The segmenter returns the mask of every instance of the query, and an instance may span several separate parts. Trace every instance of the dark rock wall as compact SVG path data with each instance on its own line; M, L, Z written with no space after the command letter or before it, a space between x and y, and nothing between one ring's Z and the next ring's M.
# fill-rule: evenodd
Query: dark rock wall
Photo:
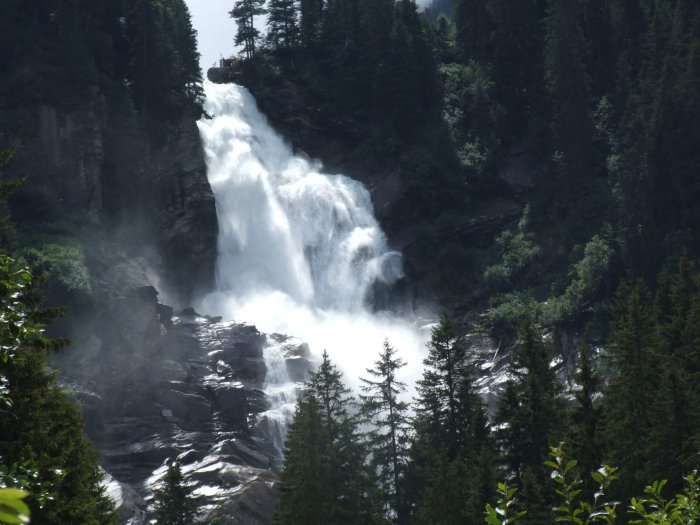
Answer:
M123 290L100 314L86 321L80 336L74 340L74 350L59 355L56 363L62 370L62 380L82 403L88 434L100 451L104 468L122 495L119 510L124 522L142 524L148 513L148 497L164 473L168 461L177 457L204 513L223 505L241 510L232 523L269 523L276 493L276 477L272 468L280 459L265 430L265 412L270 405L263 389L266 372L263 355L268 338L253 327L200 316L191 308L173 315L173 309L158 303L157 291L148 285ZM132 274L139 273L132 260Z
M143 118L124 103L93 90L89 98L79 105L63 106L39 104L12 109L0 109L0 149L13 148L15 155L5 174L7 179L20 178L27 181L12 201L13 216L23 229L31 233L46 230L79 237L87 230L111 239L131 253L148 258L177 303L188 304L196 294L212 289L218 230L214 199L207 179L203 150L193 114L185 114L173 121L149 122L147 127Z

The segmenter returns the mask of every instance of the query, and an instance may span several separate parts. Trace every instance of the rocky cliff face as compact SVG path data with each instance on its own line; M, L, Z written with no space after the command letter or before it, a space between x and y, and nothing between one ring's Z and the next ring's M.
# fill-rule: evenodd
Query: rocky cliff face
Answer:
M126 104L122 104L95 89L83 104L62 106L39 104L0 110L0 149L11 148L16 153L4 177L24 179L25 183L12 202L15 221L33 234L39 232L79 238L87 233L110 239L132 254L146 257L176 301L186 305L196 293L212 288L216 252L217 224L214 199L206 177L206 168L194 115L184 115L172 122L161 122L157 133L149 132L142 117Z
M201 316L190 308L173 315L173 309L158 302L158 293L150 285L122 289L103 309L83 318L83 326L75 331L72 348L60 355L56 363L62 371L62 381L73 391L83 406L88 434L98 447L109 479L110 492L118 504L123 521L135 525L146 523L151 493L167 470L167 462L178 458L188 483L194 488L204 522L219 517L219 524L270 524L277 490L274 468L280 461L275 424L267 414L271 401L265 390L268 382L264 354L270 346L279 344L280 336L266 336L253 327ZM302 382L310 367L307 346L291 342L287 349L287 366ZM138 275L138 262L124 261L131 276Z

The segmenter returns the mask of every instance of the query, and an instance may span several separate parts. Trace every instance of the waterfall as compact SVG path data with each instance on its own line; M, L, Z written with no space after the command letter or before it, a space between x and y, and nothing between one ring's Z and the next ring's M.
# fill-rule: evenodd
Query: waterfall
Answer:
M409 364L403 379L412 383L422 362L425 334L413 319L401 319L389 313L372 313L365 305L367 295L377 283L391 285L403 276L401 254L389 248L385 235L374 217L370 194L362 184L348 177L323 173L321 164L296 155L261 114L252 95L243 87L234 84L220 85L206 82L206 108L212 119L201 119L199 126L206 153L209 180L215 196L220 229L218 245L217 290L203 300L202 310L240 322L251 322L264 332L289 334L307 342L316 357L325 349L343 372L349 385L358 388L358 379L375 360L385 338L389 339ZM283 371L284 358L279 347L270 346L265 355L268 372L266 390L278 420L283 422L291 416L294 399Z

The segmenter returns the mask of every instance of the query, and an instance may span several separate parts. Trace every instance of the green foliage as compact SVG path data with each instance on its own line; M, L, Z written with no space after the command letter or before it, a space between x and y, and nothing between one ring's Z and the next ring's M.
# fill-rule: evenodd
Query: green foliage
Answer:
M164 1L160 0L127 0L124 14L126 45L129 50L129 60L126 71L136 107L147 117L167 120L181 116L183 112L189 110L198 116L203 99L202 78L197 50L196 35L187 6L183 0Z
M495 506L486 503L485 512L485 522L489 525L515 525L521 522L528 512L516 510L517 503L516 499L517 493L517 489L508 485L506 482L498 483L497 492L499 498Z
M578 473L578 461L568 458L564 450L565 444L550 449L550 460L544 463L552 470L551 477L554 482L554 490L558 498L558 503L553 509L556 523L568 523L572 525L589 525L595 523L601 523L612 525L616 524L618 502L606 502L605 498L613 482L618 479L616 468L604 465L592 473L592 477L598 486L591 503L585 498L584 485Z
M552 323L570 320L583 311L590 307L597 297L608 273L612 252L609 241L596 234L586 245L582 259L574 264L570 272L570 281L563 294L548 299L543 306L543 316L546 322Z
M496 434L508 474L513 478L528 509L528 514L524 519L525 523L538 523L549 519L549 491L550 479L543 467L551 444L562 434L563 408L560 396L560 385L551 367L552 355L551 347L536 324L530 321L524 323L520 332L520 343L512 360L509 372L513 379L507 383L505 392L499 401L496 420L498 430Z
M550 458L545 464L550 468L557 502L552 509L555 515L553 522L575 525L591 525L597 523L612 525L618 523L620 502L607 500L612 486L618 479L618 468L604 465L590 474L598 487L592 499L586 498L582 489L583 484L578 473L578 462L568 458L564 449L566 445L562 444L550 450ZM692 473L685 478L685 488L669 500L662 495L667 481L655 481L644 489L645 497L632 497L628 509L630 517L627 523L634 525L685 525L695 523L700 519L700 481L696 473ZM516 491L503 482L498 489L500 498L496 507L486 505L486 524L491 525L504 525L508 523L516 523L527 516L527 509L516 513L513 509L517 508Z
M377 498L373 474L368 467L368 452L359 434L358 421L349 412L350 406L355 403L341 379L341 374L324 352L323 360L318 370L313 373L298 404L294 420L288 436L284 465L280 478L280 497L275 516L275 523L282 525L320 525L327 523L342 525L379 525L384 523L381 511L381 501Z
M21 182L9 182L4 180L3 173L6 167L8 166L14 155L14 150L0 150L0 182L0 211L0 249L7 251L12 247L15 241L16 234L15 227L11 219L8 203L9 196L21 186Z
M476 175L484 174L499 144L497 130L502 114L502 108L495 99L494 84L486 69L477 62L471 61L466 65L452 63L442 65L440 69L444 94L443 115L450 129L462 165Z
M297 45L299 36L297 5L295 0L270 0L268 7L269 14L267 23L268 27L267 40L273 45L275 49L289 49Z
M241 54L248 60L254 59L256 52L256 46L261 34L254 24L255 17L266 13L265 4L265 0L236 0L234 7L230 14L237 24L237 31L235 39L236 45L242 45ZM275 8L273 22L276 29L278 21L277 17L281 13ZM284 13L287 18L289 18L289 13Z
M666 499L662 494L667 482L663 481L657 481L646 487L645 492L646 497L632 498L630 505L630 511L634 518L628 522L632 525L682 525L699 522L700 518L700 479L696 473L692 473L685 478L686 486L683 492L674 496L670 499Z
M536 259L540 252L540 248L535 242L532 234L528 232L530 209L526 206L515 232L508 230L501 233L496 240L500 253L501 261L497 264L488 267L484 274L484 279L497 289L502 289L513 285L513 279L518 277L523 270Z
M24 500L29 494L21 489L5 488L0 488L0 523L11 525L19 525L29 522L30 511Z
M479 519L484 503L492 495L494 450L483 405L473 386L473 368L469 360L466 344L457 326L444 316L432 332L422 380L418 384L415 427L416 435L411 452L412 463L408 479L408 493L416 500L415 522L421 524L452 525L464 520L471 521Z
M53 282L60 283L63 288L69 292L90 293L91 289L90 276L85 260L85 256L81 245L77 243L73 244L63 243L46 243L39 246L25 249L21 252L23 256L32 267L36 273L44 274Z
M407 447L409 427L408 404L400 399L406 388L405 384L398 380L397 373L407 364L397 356L397 352L386 339L382 352L372 368L367 370L368 378L362 378L361 413L370 430L366 433L367 444L372 453L370 464L377 473L384 501L391 502L388 508L389 514L399 516L399 522L404 522L403 516L405 509L403 498L402 486L408 453Z
M34 525L53 525L57 523L83 523L87 525L107 525L114 521L112 505L103 493L96 455L83 433L82 419L78 408L58 387L52 374L46 366L46 351L58 347L60 343L47 338L44 333L44 324L52 317L39 308L30 272L9 257L1 256L0 261L0 318L4 319L0 327L0 375L4 408L1 413L2 419L13 423L0 425L0 456L3 466L3 482L30 489L33 495L28 499Z
M12 258L5 256L0 256L0 317L3 321L0 325L0 365L9 365L17 356L22 347L26 344L44 346L49 342L44 336L43 326L38 318L29 297L32 283L32 276L28 268L21 266ZM11 407L10 385L7 377L0 367L0 404Z
M192 488L188 485L183 476L179 463L173 461L169 465L161 487L154 492L154 516L158 525L192 525L196 513L198 504L192 495Z

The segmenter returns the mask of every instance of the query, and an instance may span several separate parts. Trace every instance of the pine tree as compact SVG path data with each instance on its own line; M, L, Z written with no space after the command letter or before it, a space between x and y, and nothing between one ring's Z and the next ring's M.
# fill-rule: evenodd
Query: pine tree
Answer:
M176 460L170 463L164 479L162 487L154 491L154 504L155 510L154 514L157 525L191 525L197 512L197 504L192 495L192 488L188 486L184 478L179 464Z
M203 99L202 78L197 47L197 35L192 25L190 13L184 0L174 0L170 2L155 2L147 0L125 0L124 15L126 31L118 24L114 29L115 44L125 48L122 52L128 56L125 73L137 109L150 120L173 119L194 108L196 114L200 112ZM155 131L162 132L160 125L153 123Z
M606 463L620 466L622 476L619 488L624 496L638 493L652 477L648 469L649 438L652 426L652 415L650 409L654 404L657 381L656 358L659 344L656 331L654 310L650 293L642 281L622 283L616 294L612 322L612 330L606 350L606 357L612 372L604 396L604 408L603 429L605 441Z
M329 440L321 421L320 407L315 397L306 392L298 402L294 419L289 431L283 468L280 478L280 497L275 516L275 523L281 525L324 525L328 502L319 497L324 493L324 483L329 475L328 466L323 463L328 454Z
M307 48L313 48L319 43L321 29L321 25L325 4L324 0L300 0L300 29L302 45Z
M492 29L488 55L488 64L491 68L499 103L508 111L502 134L505 140L523 130L543 112L544 66L544 37L542 28L546 13L544 0L524 0L517 2L506 0L488 0L487 7Z
M511 363L510 372L514 379L507 384L505 392L500 401L496 421L499 427L499 443L510 474L514 478L529 511L524 522L533 524L547 522L550 518L548 495L549 477L544 465L549 453L549 447L557 443L561 435L561 422L560 415L563 411L559 397L559 383L551 367L551 347L544 341L540 330L532 320L527 320L520 330L520 344Z
M299 34L298 18L296 0L270 0L268 7L268 30L267 39L273 45L275 49L289 49L294 47L298 44Z
M229 14L236 22L238 28L235 39L236 45L242 45L241 54L248 60L252 60L255 56L257 43L260 37L260 34L254 23L256 16L262 15L267 12L264 7L266 0L236 0L233 10Z
M416 524L452 525L481 520L484 503L492 496L494 477L494 454L487 418L480 399L473 389L472 367L468 362L466 345L457 328L449 319L443 318L438 326L434 328L422 380L418 384L417 412L415 426L416 436L411 448L411 462L407 479L410 498L415 501L414 518Z
M371 452L371 466L379 472L379 480L390 515L396 516L396 523L401 524L405 523L403 494L402 489L403 477L407 458L408 404L400 399L407 386L397 379L397 373L407 364L398 357L396 351L387 340L380 355L373 368L366 370L371 378L362 378L362 414L371 429L367 434L368 445Z
M693 261L682 257L676 271L662 273L658 280L655 302L659 340L659 352L656 359L664 365L658 379L658 391L652 407L652 428L650 438L650 469L655 477L668 479L672 489L678 489L683 474L697 466L695 434L698 427L694 406L698 398L697 373L700 366L700 349L697 324L700 320L697 307L700 296L700 276Z
M491 32L492 31L490 14L487 10L487 2L480 0L457 0L455 8L455 20L457 31L456 40L462 54L464 63L474 60L482 63L488 56Z
M39 298L33 284L31 273L9 257L0 256L0 317L4 320L0 325L0 408L4 422L0 427L0 470L12 470L19 467L32 472L26 487L34 496L28 500L32 511L32 523L36 525L54 525L58 523L79 523L89 525L107 525L115 522L113 505L104 493L97 455L83 432L83 421L78 408L58 386L53 373L49 371L46 362L47 351L59 348L61 342L46 338L43 325L54 317L39 307Z
M581 472L593 472L600 466L602 461L599 434L599 425L600 411L595 401L595 397L599 390L599 379L593 367L592 356L592 348L584 341L580 345L576 381L578 389L575 393L576 404L572 417L571 434L568 441L572 448L572 456L578 458ZM587 497L592 496L595 488L593 480L584 475L583 485Z
M200 64L200 54L197 49L197 32L193 26L190 13L186 3L182 0L178 0L172 3L173 15L174 37L178 63L179 83L185 99L196 107L201 108L204 97L204 93L202 85L202 74Z
M433 328L431 340L428 346L428 355L424 362L425 371L417 387L419 397L417 409L418 417L423 420L426 430L434 434L431 439L436 445L444 447L450 457L455 457L459 450L463 449L465 441L464 424L467 414L464 413L464 396L468 395L464 390L463 380L466 370L466 348L463 338L458 334L457 327L447 317L443 317L437 327Z
M550 0L547 22L545 74L552 101L552 127L554 144L559 155L554 167L552 194L556 200L559 217L569 219L582 215L594 221L595 216L588 207L600 201L591 198L593 168L591 164L593 131L589 80L583 59L585 47L577 14L578 4L575 0Z
M367 465L368 453L360 437L357 419L349 412L354 401L349 395L349 390L342 382L342 375L324 352L322 363L312 375L306 386L306 392L299 403L288 442L282 479L281 498L276 520L281 525L310 525L330 523L341 525L374 525L382 522L379 501L376 496L373 475Z

